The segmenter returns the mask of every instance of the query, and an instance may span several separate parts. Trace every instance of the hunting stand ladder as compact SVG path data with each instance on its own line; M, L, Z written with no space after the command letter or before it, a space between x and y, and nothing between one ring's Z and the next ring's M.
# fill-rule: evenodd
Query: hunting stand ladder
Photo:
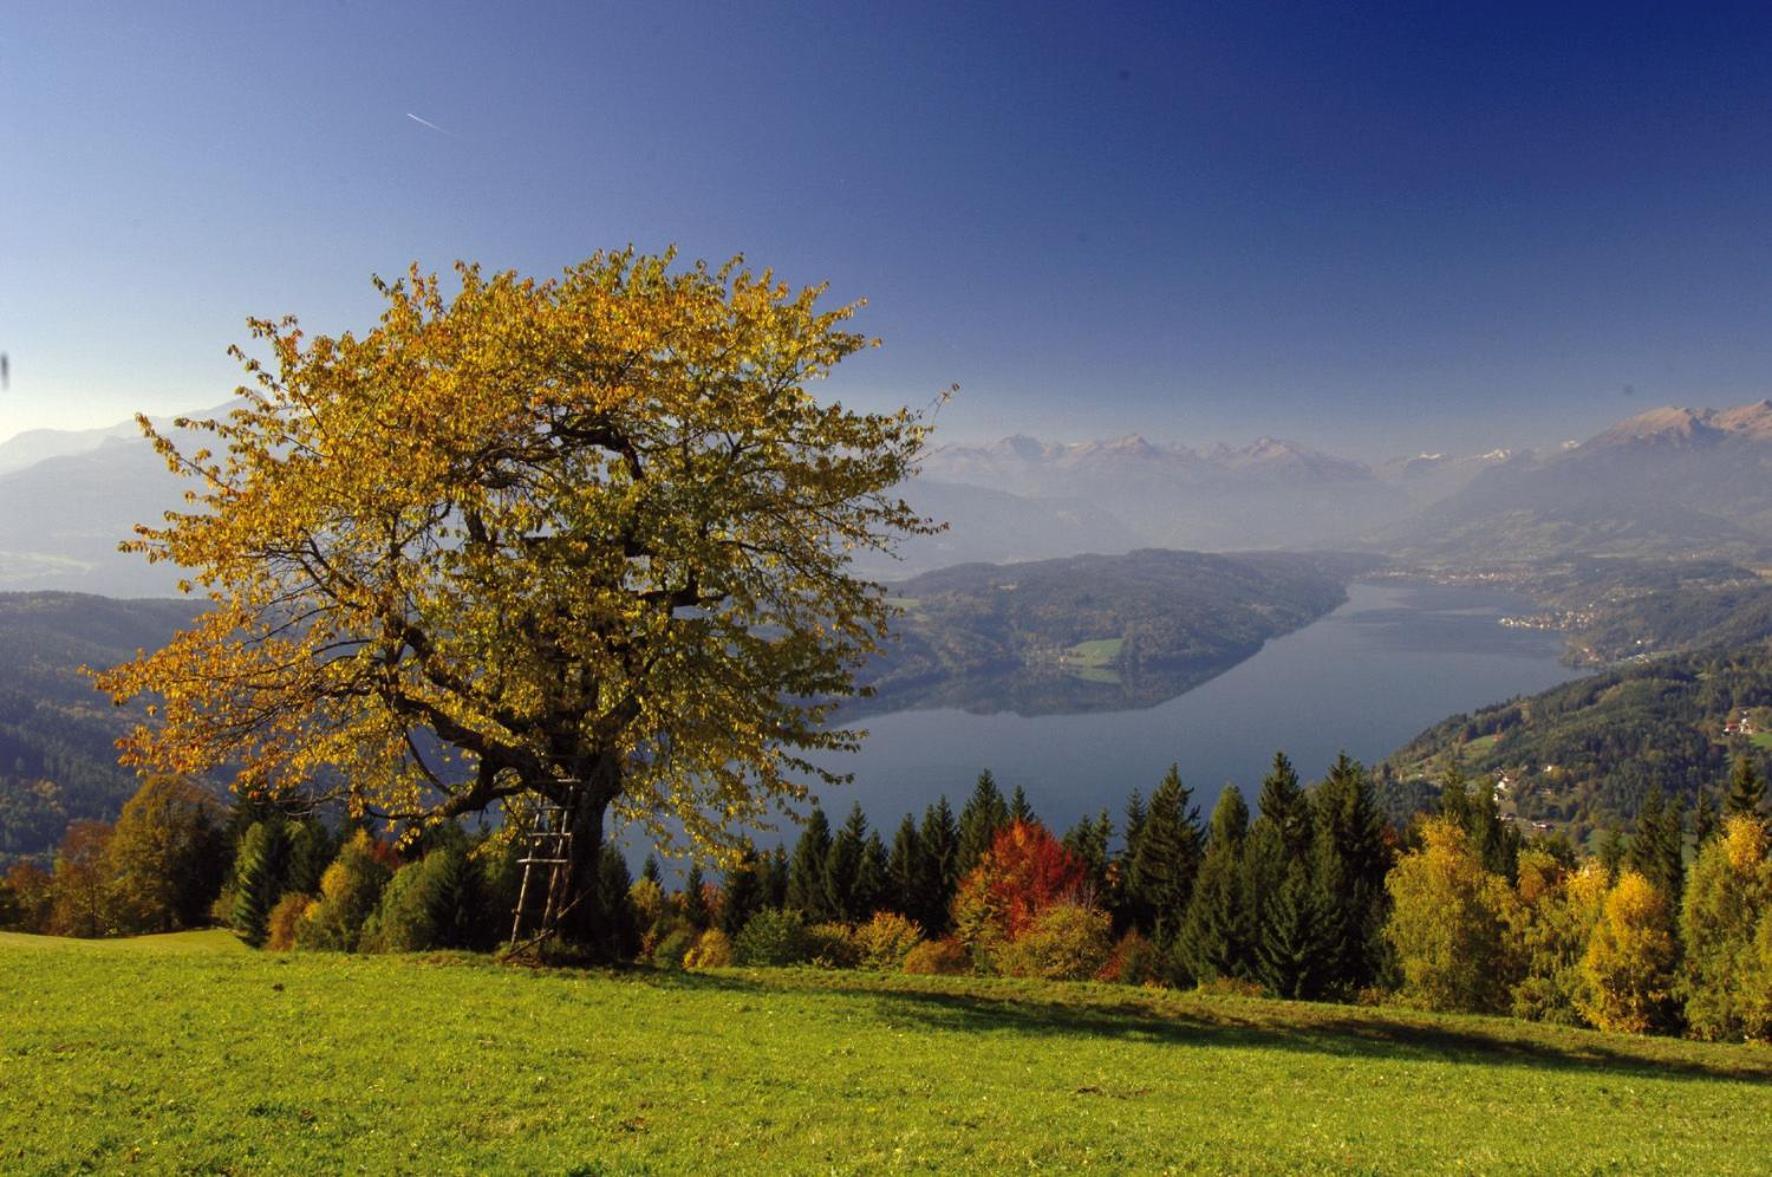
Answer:
M556 935L559 923L577 900L569 902L573 837L571 826L578 791L576 782L568 782L557 800L546 797L534 811L529 828L524 834L525 854L517 861L524 867L514 915L510 947L514 953L521 947L532 947ZM532 928L527 942L522 939L528 896L538 868L546 873L546 893L538 924Z

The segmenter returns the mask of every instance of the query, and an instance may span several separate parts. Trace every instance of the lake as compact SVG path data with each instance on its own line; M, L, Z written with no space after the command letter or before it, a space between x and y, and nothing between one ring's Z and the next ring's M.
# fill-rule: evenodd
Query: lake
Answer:
M1517 594L1485 589L1387 582L1352 584L1346 604L1311 625L1269 642L1254 656L1204 684L1147 710L1069 715L974 714L952 709L876 714L858 722L870 733L859 753L822 759L828 768L856 774L853 786L825 791L823 798L835 824L857 799L888 840L904 811L918 812L944 792L958 811L980 770L989 767L1006 793L1019 783L1047 823L1062 831L1081 815L1108 806L1117 816L1134 786L1149 794L1173 761L1207 813L1226 781L1239 783L1251 805L1275 751L1284 749L1307 781L1319 777L1340 750L1373 763L1446 716L1548 688L1583 673L1557 662L1563 644L1558 633L1501 627L1501 616L1534 611L1531 602Z

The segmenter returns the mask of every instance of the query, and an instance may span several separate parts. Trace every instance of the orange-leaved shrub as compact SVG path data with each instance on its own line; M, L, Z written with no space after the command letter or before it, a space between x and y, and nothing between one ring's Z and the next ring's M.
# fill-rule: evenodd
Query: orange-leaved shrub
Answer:
M924 941L907 954L903 968L904 973L918 975L960 975L971 971L971 956L965 946L955 939L948 938L937 941Z

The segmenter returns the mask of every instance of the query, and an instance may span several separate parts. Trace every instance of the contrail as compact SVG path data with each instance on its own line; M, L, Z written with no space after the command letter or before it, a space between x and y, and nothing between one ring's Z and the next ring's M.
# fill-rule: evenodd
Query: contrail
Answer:
M406 117L423 126L450 137L454 137L452 133L430 121L411 112L407 112Z

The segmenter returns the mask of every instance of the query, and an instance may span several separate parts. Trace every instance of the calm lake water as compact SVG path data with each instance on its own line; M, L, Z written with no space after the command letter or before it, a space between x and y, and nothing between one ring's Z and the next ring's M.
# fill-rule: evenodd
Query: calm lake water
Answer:
M1251 803L1276 749L1286 751L1307 781L1319 777L1340 750L1369 763L1382 758L1445 716L1549 688L1579 675L1558 662L1559 634L1500 627L1504 615L1533 611L1530 602L1512 593L1442 586L1369 583L1352 585L1345 605L1310 626L1269 642L1257 655L1193 690L1147 710L1028 718L1009 714L977 715L955 710L914 711L868 717L859 724L871 733L859 753L825 759L828 767L856 774L853 786L823 793L834 823L857 799L888 839L904 812L921 810L943 792L958 811L980 770L989 767L1005 791L1021 784L1044 820L1060 829L1106 805L1117 815L1132 787L1149 794L1173 761L1207 813L1225 782L1239 783Z

